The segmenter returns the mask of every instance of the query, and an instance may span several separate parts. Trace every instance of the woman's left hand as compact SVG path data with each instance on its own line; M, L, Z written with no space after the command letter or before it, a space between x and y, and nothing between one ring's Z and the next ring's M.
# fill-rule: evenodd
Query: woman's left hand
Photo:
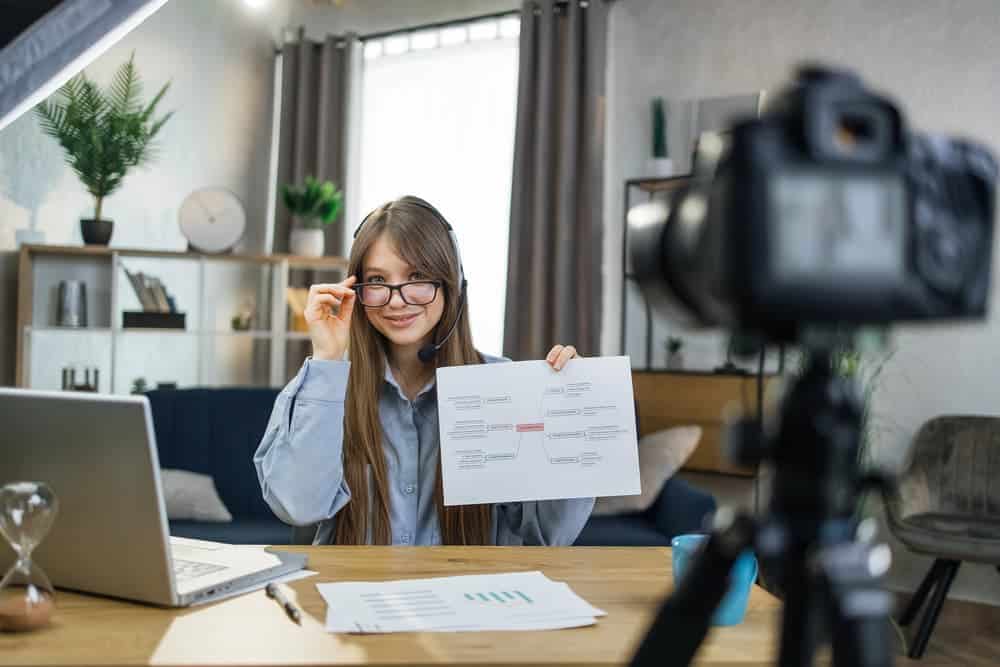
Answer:
M579 356L576 349L571 345L564 346L556 344L550 351L546 357L546 361L554 370L558 371L562 369L568 360Z

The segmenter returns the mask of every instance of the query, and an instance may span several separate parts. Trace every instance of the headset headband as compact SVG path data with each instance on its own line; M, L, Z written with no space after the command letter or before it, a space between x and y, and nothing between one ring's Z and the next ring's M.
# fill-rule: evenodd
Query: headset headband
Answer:
M438 210L432 205L419 197L411 196L405 196L395 201L398 202L404 202L417 205L430 212L432 216L442 224L446 230L452 242L458 264L458 273L460 289L464 289L466 285L463 266L456 234L452 227ZM375 211L372 211L365 217L356 229L352 237L356 239L362 228Z

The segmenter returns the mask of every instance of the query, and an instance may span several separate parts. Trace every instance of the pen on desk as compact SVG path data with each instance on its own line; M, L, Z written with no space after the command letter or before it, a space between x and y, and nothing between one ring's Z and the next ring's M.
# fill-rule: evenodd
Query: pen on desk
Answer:
M301 612L296 606L285 597L275 583L268 583L265 588L266 593L268 597L273 599L280 604L289 618L297 624L301 624Z

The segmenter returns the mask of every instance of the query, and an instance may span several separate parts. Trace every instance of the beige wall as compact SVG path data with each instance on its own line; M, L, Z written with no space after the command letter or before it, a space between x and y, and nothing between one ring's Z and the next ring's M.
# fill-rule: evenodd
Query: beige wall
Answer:
M859 69L872 85L898 98L914 127L969 135L984 140L1000 152L1000 67L996 66L1000 31L1000 3L990 0L619 0L611 10L609 43L608 126L606 201L604 352L617 353L619 330L622 190L624 178L642 175L649 128L647 110L651 96L679 99L731 95L761 89L774 90L801 60L815 59ZM916 428L928 417L945 412L996 414L1000 411L1000 291L994 289L993 314L987 324L899 328L895 342L897 348L876 394L877 455L888 465L898 465ZM1000 602L1000 577L991 567L966 565L959 574L954 590L956 596ZM899 547L891 584L900 588L914 588L930 561L908 556Z

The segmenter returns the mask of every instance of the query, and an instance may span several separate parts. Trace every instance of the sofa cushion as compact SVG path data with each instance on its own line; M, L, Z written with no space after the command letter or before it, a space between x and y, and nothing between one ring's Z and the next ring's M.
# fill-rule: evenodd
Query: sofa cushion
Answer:
M698 426L680 426L669 428L651 433L641 438L638 444L638 455L640 471L641 493L636 495L605 497L597 498L594 508L594 515L602 516L643 512L650 508L660 494L666 480L672 477L692 454L697 445L703 430Z
M163 468L161 474L163 493L168 518L175 520L193 520L211 522L231 522L233 518L219 497L212 477L186 470Z
M265 519L258 518L237 520L231 523L217 523L181 520L169 522L170 534L175 536L235 544L262 544L266 545L289 544L290 528L277 518Z
M639 514L631 515L601 516L592 516L587 522L574 544L578 546L669 546L670 542L668 538L657 530L655 524Z
M145 394L150 401L161 467L183 469L211 476L223 502L235 519L253 518L277 520L263 499L252 460L253 455L265 430L278 390L267 388L221 388L214 389L155 390Z
M667 480L656 501L642 516L654 524L658 532L666 537L668 541L677 535L705 531L707 523L717 506L714 497L683 480L675 476Z

